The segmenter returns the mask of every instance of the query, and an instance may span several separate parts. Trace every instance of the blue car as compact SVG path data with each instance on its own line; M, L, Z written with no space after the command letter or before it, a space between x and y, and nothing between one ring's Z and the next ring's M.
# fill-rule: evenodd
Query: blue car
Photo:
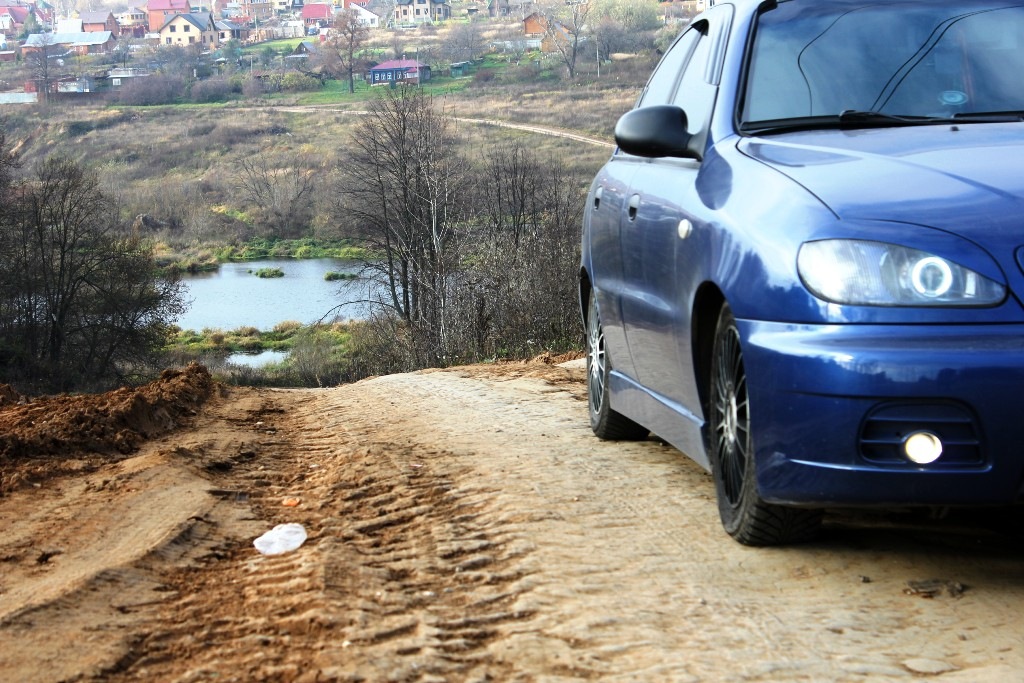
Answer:
M741 0L717 3L695 18L663 56L632 110L617 121L615 152L592 182L583 222L580 298L586 332L590 424L604 439L663 438L713 473L722 525L735 540L750 545L793 543L815 535L825 507L1013 505L1024 500L1024 53L1024 4L989 0Z

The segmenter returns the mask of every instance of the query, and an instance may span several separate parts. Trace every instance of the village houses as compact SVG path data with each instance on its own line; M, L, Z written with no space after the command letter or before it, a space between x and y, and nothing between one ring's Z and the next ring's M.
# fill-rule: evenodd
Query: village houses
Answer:
M189 0L149 0L147 5L148 23L150 33L158 33L162 27L166 24L168 19L179 14L189 14L191 11Z
M446 21L451 18L451 6L444 0L396 0L393 19L396 24L403 25Z
M194 44L198 44L212 48L218 44L218 34L211 14L204 12L195 12L186 14L177 14L171 17L158 31L161 45L187 46Z

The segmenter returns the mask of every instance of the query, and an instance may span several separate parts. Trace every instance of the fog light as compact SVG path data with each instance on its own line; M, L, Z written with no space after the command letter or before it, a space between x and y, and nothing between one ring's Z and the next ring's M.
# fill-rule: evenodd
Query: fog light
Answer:
M943 448L941 440L934 433L923 431L918 431L907 436L903 444L904 451L908 459L917 464L926 464L934 462L941 456Z

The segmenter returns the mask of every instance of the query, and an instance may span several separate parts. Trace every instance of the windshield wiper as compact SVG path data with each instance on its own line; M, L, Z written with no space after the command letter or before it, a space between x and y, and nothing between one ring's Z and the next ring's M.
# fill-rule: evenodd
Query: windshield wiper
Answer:
M999 112L967 112L953 114L952 119L957 122L980 123L1017 122L1024 121L1024 112L1018 111L1003 111Z
M927 116L899 115L868 111L846 110L839 115L840 123L859 123L885 125L890 123L898 125L937 124L959 122L977 123L998 122L1015 122L1024 121L1024 112L1016 111L984 112L963 112L955 113L949 116Z
M839 124L872 125L925 125L948 122L952 119L945 117L889 114L874 111L845 110L838 115Z
M744 122L740 126L741 132L760 135L815 130L912 126L963 123L1011 122L1024 120L1024 112L999 112L976 114L965 113L945 116L901 115L870 111L846 110L837 115L826 115Z

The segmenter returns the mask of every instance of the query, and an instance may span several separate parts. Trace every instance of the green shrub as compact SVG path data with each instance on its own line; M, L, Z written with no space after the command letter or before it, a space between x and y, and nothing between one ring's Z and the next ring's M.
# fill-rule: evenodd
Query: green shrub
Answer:
M190 92L191 101L198 103L203 103L222 102L231 98L235 93L233 86L230 80L225 78L214 78L193 82Z
M284 277L284 272L279 268L262 268L256 270L254 273L257 277L266 279L267 278L277 278Z
M311 76L296 72L289 72L282 76L280 84L281 90L289 92L313 91L320 89L321 85L319 80Z
M141 106L148 106L173 103L178 100L179 94L185 90L185 83L183 78L171 76L152 75L144 78L135 78L118 89L118 99L122 104Z

